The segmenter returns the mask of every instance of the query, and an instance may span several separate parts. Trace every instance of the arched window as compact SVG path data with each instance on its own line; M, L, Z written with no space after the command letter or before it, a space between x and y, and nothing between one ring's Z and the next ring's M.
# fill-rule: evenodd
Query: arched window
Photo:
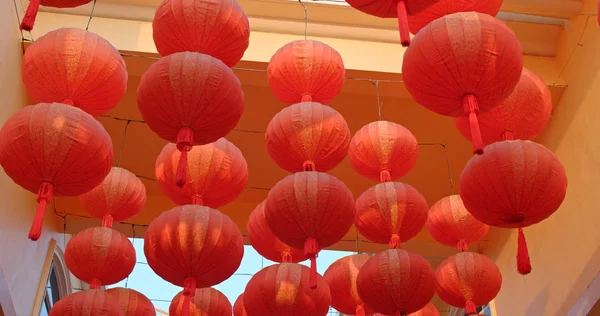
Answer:
M52 240L50 243L50 248L46 258L43 272L47 271L46 278L42 278L40 288L37 304L40 316L47 316L52 307L57 302L63 297L70 294L71 290L69 275L66 268L63 255L61 249L56 245L56 241Z

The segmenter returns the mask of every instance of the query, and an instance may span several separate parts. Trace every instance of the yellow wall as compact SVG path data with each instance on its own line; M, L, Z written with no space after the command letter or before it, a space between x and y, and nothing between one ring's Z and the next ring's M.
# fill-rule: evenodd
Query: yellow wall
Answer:
M27 238L29 227L35 213L35 195L26 192L11 181L4 173L0 171L0 266L3 271L16 312L18 316L30 315L40 280L43 262L47 252L50 238L55 237L59 242L63 239L57 237L56 228L56 217L48 210L45 227L42 236L38 242L32 242ZM12 1L0 1L0 122L4 122L13 112L25 105L27 101L21 84L20 65L21 55L20 34L18 30L18 25Z
M560 42L558 61L564 68L563 77L568 86L553 114L550 122L540 141L557 154L566 168L569 182L567 196L560 210L546 221L525 230L534 272L524 277L516 273L516 231L500 238L500 242L486 251L496 259L504 278L503 287L496 301L497 315L565 316L600 270L600 67L600 29L597 20L596 0L586 1L584 12L567 23L563 37Z

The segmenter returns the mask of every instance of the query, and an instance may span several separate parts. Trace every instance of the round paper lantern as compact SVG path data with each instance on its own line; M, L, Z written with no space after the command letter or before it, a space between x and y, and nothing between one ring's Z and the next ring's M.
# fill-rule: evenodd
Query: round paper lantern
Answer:
M396 182L384 182L371 187L364 192L356 201L356 212L355 225L359 232L369 240L377 243L384 244L389 243L391 248L400 247L400 243L407 241L417 235L426 223L428 215L428 205L425 199L418 190L407 184Z
M113 297L118 303L124 316L155 316L156 312L155 308L151 302L146 296L141 293L131 289L118 287L106 290L106 293Z
M201 289L196 289L193 299L189 304L188 309L188 314L192 316L232 316L232 307L229 301L225 295L219 291L213 288L203 288ZM173 299L168 310L170 315L179 315L186 314L184 311L184 307L183 292L179 292Z
M248 314L246 312L243 299L244 293L242 293L236 300L233 306L233 315L236 316L248 316Z
M373 314L372 310L364 304L357 291L356 279L360 269L371 257L365 254L357 254L344 257L332 263L326 271L323 276L329 287L331 292L331 306L340 312L349 315L365 316L365 314Z
M468 315L478 314L477 307L486 304L495 298L500 290L502 282L502 277L499 269L493 261L485 256L477 253L467 252L462 252L451 256L444 260L436 270L437 288L436 292L442 300L451 305L460 308L465 308Z
M130 218L142 211L145 206L147 197L145 187L141 181L136 175L125 169L117 167L113 167L102 183L90 191L80 196L80 200L85 210L93 216L103 220L102 225L106 227L112 227L113 221L122 221Z
M434 296L436 283L435 274L428 261L418 254L399 249L390 249L379 253L368 260L360 270L356 281L359 295L367 306L371 307L377 312L390 315L395 313L408 314L415 312L423 308Z
M452 195L443 198L434 204L429 211L426 226L431 236L438 242L447 246L456 247L461 251L468 251L468 245L476 242L482 239L488 232L489 226L474 218L466 209L459 195Z
M361 128L354 136L351 141L349 151L350 162L353 169L360 174L371 180L384 182L387 181L393 181L407 174L415 166L418 156L418 144L414 135L406 128L398 124L385 121L377 121L368 124Z
M459 12L442 17L430 23L414 37L412 45L405 51L402 73L406 88L417 103L438 114L455 117L464 116L468 118L475 152L480 154L484 151L477 117L480 112L489 111L512 93L520 78L523 65L521 46L513 31L502 22L488 15L474 12Z
M405 47L409 46L411 42L409 31L408 17L419 13L438 2L440 0L347 0L346 2L358 10L371 15L383 18L397 18L399 28L401 45Z
M295 249L284 243L275 236L269 227L265 217L265 207L266 201L263 201L256 207L250 215L247 227L248 238L252 246L260 255L269 260L276 262L298 262L306 260L303 250Z
M487 14L494 17L499 12L504 0L440 0L428 8L416 14L408 16L408 25L411 33L416 34L428 24L437 19L449 14L460 12L470 12L472 11Z
M297 40L289 43L280 48L271 58L267 68L267 77L269 85L276 97L281 101L287 104L312 101L327 105L341 91L345 78L345 68L340 54L330 46L320 41L306 40Z
M62 298L53 306L49 313L49 316L87 316L91 315L98 316L125 316L122 311L117 301L106 291L95 289L90 289L77 292Z
M345 184L335 177L325 173L313 172L300 172L288 176L280 181L270 190L266 202L265 217L270 228L281 241L295 248L304 249L304 253L311 261L311 288L317 286L316 257L320 249L332 245L342 239L349 230L353 223L355 214L354 207L354 200L352 194Z
M153 132L165 140L177 144L177 148L182 152L177 171L177 185L181 187L185 184L186 174L187 155L194 145L201 145L214 142L228 134L235 126L242 115L244 98L240 82L230 69L218 59L198 53L184 52L170 55L162 58L151 66L143 75L137 90L138 106L144 120Z
M347 156L351 134L346 122L338 112L330 107L314 102L302 102L285 108L274 116L267 127L265 138L268 153L275 162L282 168L290 172L307 171L314 171L327 172L339 164Z
M518 228L518 242L517 261L518 271L522 274L528 274L531 270L526 243L522 228L535 224L549 217L558 209L565 197L567 186L567 179L564 167L556 156L549 150L543 146L530 141L515 140L496 142L486 147L486 154L472 157L467 163L462 172L460 180L461 197L467 210L477 219L488 225L505 228Z
M113 229L105 227L92 227L81 231L71 238L66 247L64 255L66 265L73 275L79 279L89 284L93 288L97 288L102 285L111 285L123 280L132 272L136 262L136 254L133 245L125 235Z
M101 37L85 30L73 28L61 28L50 32L39 38L26 49L22 61L22 76L25 87L34 100L38 102L58 102L75 106L94 116L107 113L117 105L126 92L128 77L125 63L118 50L107 41Z
M330 289L323 278L318 274L316 280L318 287L313 290L309 284L309 269L305 266L293 263L283 263L269 266L259 271L251 278L246 287L243 300L245 309L248 316L303 316L307 315L316 316L324 316L328 313L331 300Z
M195 146L187 153L187 169L185 183L181 188L177 184L178 163L181 157L181 153L175 144L170 143L165 146L157 158L155 168L155 175L158 185L168 198L179 205L190 204L199 204L208 206L212 208L218 208L235 200L242 192L247 184L248 176L248 170L246 161L240 150L233 144L224 138L220 138L216 142L204 145Z
M540 133L547 123L550 117L552 109L552 101L550 92L544 81L535 74L526 68L523 68L520 80L512 94L489 112L481 113L479 117L479 122L483 144L488 145L496 141L518 139L532 139ZM462 117L455 118L456 126L464 137L470 139L470 132L468 120Z
M408 316L440 316L440 314L436 307L430 301L425 307L418 311L407 315ZM389 316L382 314L377 313L372 316Z
M183 205L162 213L151 222L144 236L144 252L150 268L159 276L165 280L175 285L184 287L184 305L193 300L196 288L208 287L221 283L232 275L240 265L244 251L242 235L237 225L227 216L218 211L205 206L195 205Z
M53 196L76 196L89 191L102 182L111 169L113 154L111 138L98 121L88 114L77 108L62 104L55 103L49 104L44 103L33 106L28 106L19 110L6 121L0 131L0 164L8 176L17 184L25 189L37 194L38 207L29 234L29 239L36 240L40 237L46 205L50 202Z
M234 66L242 57L249 44L249 37L250 31L248 19L242 9L235 0L195 0L191 1L177 0L163 0L156 11L152 26L154 43L160 55L164 56L183 51L197 52L211 56L220 60L230 67Z
M21 30L32 31L35 21L40 5L49 7L62 8L72 8L80 6L91 2L91 0L31 0L28 6L22 21L20 25Z

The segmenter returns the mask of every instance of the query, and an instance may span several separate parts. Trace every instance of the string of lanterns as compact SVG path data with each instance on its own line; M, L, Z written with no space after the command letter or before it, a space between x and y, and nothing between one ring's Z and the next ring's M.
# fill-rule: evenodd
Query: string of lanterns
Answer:
M397 181L412 170L418 158L418 139L400 124L381 120L367 124L352 137L345 119L327 104L341 92L346 72L339 52L322 42L304 39L286 44L272 56L266 73L271 92L287 106L273 117L264 136L267 150L276 165L291 173L271 188L267 198L253 210L247 226L250 243L263 257L280 263L257 271L233 306L221 292L211 288L229 278L239 267L244 253L242 232L230 218L215 209L234 201L248 184L248 167L241 151L224 137L235 127L243 114L244 96L239 80L230 68L240 61L249 44L249 19L234 0L163 0L153 19L153 38L161 58L144 73L137 91L138 109L151 130L168 143L156 159L155 175L161 191L178 206L154 218L144 237L144 253L151 269L163 279L184 289L173 298L169 311L173 315L326 315L330 305L343 313L359 315L440 315L430 302L436 292L445 303L464 309L470 315L497 295L503 280L499 269L491 259L468 250L468 245L483 239L490 226L518 229L517 271L525 275L532 271L523 229L552 216L566 196L567 180L565 169L552 151L531 141L543 128L551 116L551 96L544 82L524 66L519 40L506 25L494 18L503 1L451 0L348 0L349 5L372 16L398 18L400 42L406 48L402 69L405 87L417 103L438 114L454 117L458 130L472 142L474 155L467 163L460 177L460 195L446 196L430 208L418 189ZM66 267L79 279L89 284L91 288L60 299L49 315L154 315L153 305L143 294L122 287L104 291L100 287L118 283L131 273L136 261L135 249L125 235L111 228L114 221L123 221L144 210L147 189L133 173L114 165L111 137L95 118L112 110L124 95L128 79L124 61L114 46L92 32L64 27L42 36L23 55L23 83L37 105L27 106L11 116L0 131L0 164L15 183L37 195L38 206L28 237L35 241L41 236L46 205L56 196L78 196L89 215L102 220L102 226L88 228L74 235L65 248ZM362 235L374 243L387 244L391 248L374 255L356 254L337 260L321 277L315 265L319 251L343 239L353 224ZM434 269L421 255L401 249L403 243L415 237L425 225L435 241L459 250ZM378 182L355 199L345 184L327 173L347 157L356 173ZM32 0L20 27L31 31L39 5L69 8L89 2L85 0ZM310 259L310 269L296 262Z

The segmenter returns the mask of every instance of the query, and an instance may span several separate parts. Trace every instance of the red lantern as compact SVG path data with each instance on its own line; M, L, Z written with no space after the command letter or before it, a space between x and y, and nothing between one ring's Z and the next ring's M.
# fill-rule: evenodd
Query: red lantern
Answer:
M344 314L350 315L365 316L365 313L370 315L374 312L368 307L364 303L357 292L356 279L360 269L371 257L365 254L357 254L344 257L331 264L324 274L324 278L330 288L331 294L331 303L332 307Z
M170 55L161 59L152 65L143 75L137 91L138 105L143 118L151 129L162 138L170 142L177 144L177 148L182 152L177 172L177 185L182 187L185 182L186 176L187 153L191 150L193 145L201 145L214 142L223 137L233 129L242 115L244 98L240 82L230 69L219 60L199 53L184 52Z
M428 215L428 205L425 199L418 190L407 184L396 182L384 182L371 187L362 194L356 201L356 212L355 225L359 232L372 242L383 244L389 243L391 248L400 247L400 243L407 241L417 235L426 223Z
M242 293L236 300L233 306L233 315L236 316L248 316L248 314L246 312L243 299L244 293Z
M265 215L269 226L275 235L283 242L295 248L304 249L304 253L311 261L311 288L317 286L316 257L320 249L332 245L342 239L351 227L354 220L354 200L352 194L345 184L333 176L324 173L314 172L300 172L288 176L276 184L269 192L266 203Z
M484 151L477 116L479 112L489 111L511 94L520 79L523 63L521 46L513 31L502 22L488 15L474 12L460 12L442 17L430 23L416 35L410 48L405 52L402 70L405 86L416 102L430 110L439 114L453 117L464 116L468 117L470 126L474 151L479 154Z
M518 228L518 244L517 259L518 271L522 274L528 274L531 270L526 243L522 228L535 224L549 217L558 209L565 197L567 186L567 179L564 167L553 153L541 145L528 141L517 140L497 142L486 147L486 154L472 157L463 170L460 179L461 197L467 210L477 219L488 225L505 228Z
M118 287L119 288L113 288L106 290L106 293L113 297L118 303L124 316L155 316L156 312L155 308L151 302L146 296L141 293L131 289Z
M282 168L290 172L307 171L314 171L327 172L339 164L347 156L351 134L346 122L340 114L330 107L314 102L302 102L285 108L273 117L268 126L265 137L267 150L272 159Z
M330 290L324 279L319 274L315 280L318 284L317 289L312 289L309 283L309 276L310 272L308 268L302 265L291 263L284 263L269 266L259 271L251 278L246 287L243 300L246 312L248 316L303 316L307 315L316 316L324 316L328 314L331 298Z
M411 42L409 31L408 17L420 13L438 2L440 0L355 0L347 0L348 4L349 4L356 9L371 15L383 18L397 18L399 28L401 45L405 47L409 46Z
M407 174L415 166L418 156L418 144L414 135L406 128L398 124L385 121L377 121L368 124L361 128L353 137L350 146L349 152L350 162L353 169L360 174L374 181L393 181Z
M289 43L280 48L271 58L267 70L267 77L269 85L276 97L284 103L289 104L314 101L325 105L341 92L345 77L345 68L340 54L331 47L322 42L310 40L297 40Z
M440 316L440 314L436 307L430 301L425 307L418 311L407 315L408 316ZM372 316L388 316L386 315L377 313Z
M125 169L117 167L113 167L102 183L90 191L80 196L80 200L85 210L93 216L103 220L102 225L106 227L112 227L113 221L122 221L130 218L142 211L146 203L146 189L140 179L134 174Z
M175 285L184 287L183 316L187 316L190 302L194 296L196 288L208 287L221 283L232 275L240 265L244 250L242 236L238 227L230 218L216 210L201 205L185 205L176 207L161 214L151 222L144 236L144 252L149 265L155 273L165 280Z
M91 0L31 0L28 6L22 21L20 25L21 30L32 31L35 21L40 5L49 7L62 8L72 8L80 6L91 2Z
M78 107L94 116L107 113L117 105L124 95L127 87L128 75L125 63L118 50L107 41L101 37L85 30L73 28L62 28L50 32L36 40L24 53L22 63L22 76L25 87L34 100L38 102L58 102Z
M434 296L436 283L435 274L428 261L419 255L399 249L389 249L375 255L364 264L359 273L356 281L359 294L365 304L380 313L392 315L409 314L417 311L424 307Z
M165 146L157 158L155 168L155 176L159 186L166 196L174 202L181 205L188 204L199 204L217 208L229 203L236 199L242 192L247 184L248 172L246 161L241 152L236 146L224 138L220 138L216 142L204 145L194 146L187 154L187 169L185 183L182 188L175 184L178 172L178 165L181 155L175 144L170 143Z
M29 234L30 239L37 240L41 233L46 204L50 202L53 196L76 196L91 190L100 183L110 171L113 157L113 149L110 137L101 124L88 114L77 108L62 104L54 103L50 104L43 103L20 109L5 122L0 131L0 164L8 176L17 184L29 191L38 193L37 197L38 207Z
M74 276L83 281L89 284L91 288L98 288L102 285L111 285L123 280L132 272L136 262L136 254L132 244L124 234L110 228L104 227L92 227L81 231L71 238L66 247L64 256L66 265Z
M294 263L302 261L306 259L302 250L293 248L279 240L273 233L269 227L265 217L265 200L258 205L250 215L247 227L248 238L253 248L262 256L269 260L276 262L292 262Z
M163 57L174 53L187 51L192 52L197 52L211 56L220 60L230 67L234 66L242 57L249 44L249 38L250 30L248 20L241 7L233 0L195 0L191 1L177 0L163 0L156 11L153 23L153 37L157 50Z
M219 291L213 288L203 288L201 289L196 289L192 302L190 302L188 314L194 316L232 316L232 307L229 301L225 295ZM183 298L183 292L179 292L173 299L168 310L170 315L182 315L184 301Z
M92 315L97 316L124 316L119 305L115 299L105 291L97 289L92 289L88 290L80 291L62 298L53 306L49 313L49 316L88 316Z
M489 112L481 113L479 117L479 122L483 144L488 145L494 142L503 140L522 139L526 140L535 138L543 129L547 123L550 117L552 109L552 101L550 92L544 81L532 72L526 68L523 68L520 80L512 94ZM470 133L468 119L461 117L455 118L456 126L464 137L470 140Z
M436 272L437 286L437 294L442 300L451 305L460 308L465 308L468 315L478 314L477 307L486 304L495 298L500 290L502 282L502 277L499 269L493 261L485 256L477 253L467 252L461 252L449 257L441 263Z
M408 25L411 33L416 34L428 24L437 19L449 14L460 12L470 12L472 11L487 14L494 17L500 10L503 0L439 0L439 1L423 11L408 17Z
M447 246L456 247L461 251L467 251L469 244L474 243L482 239L488 232L489 226L474 218L466 209L459 195L452 195L443 198L434 204L429 211L426 226L431 236L438 242Z

